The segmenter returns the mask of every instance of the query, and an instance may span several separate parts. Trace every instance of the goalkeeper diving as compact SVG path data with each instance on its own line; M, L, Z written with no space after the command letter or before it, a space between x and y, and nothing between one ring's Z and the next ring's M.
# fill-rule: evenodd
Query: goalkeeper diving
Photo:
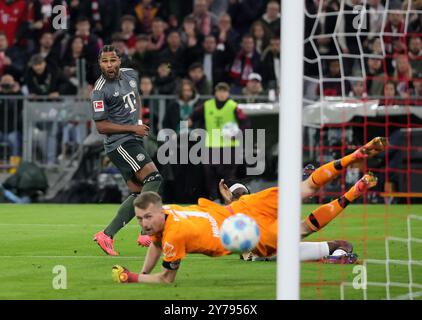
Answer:
M242 213L248 215L256 221L260 230L261 237L259 242L252 254L258 257L270 257L276 255L277 245L278 187L274 187L252 194L245 188L241 187L236 190L223 187L222 193L227 205L220 205L204 198L200 198L197 205L184 206L174 205L163 205L161 197L156 192L145 192L138 196L134 202L136 216L144 232L152 238L142 269L140 273L134 273L121 266L115 265L112 269L112 277L114 281L121 283L170 283L174 281L182 259L189 253L200 253L214 257L227 255L232 253L224 248L221 242L219 232L220 226L227 217L237 213ZM375 156L386 149L387 138L377 137L352 153L340 159L328 163L316 169L302 184L302 197L306 198L314 194L321 187L336 178L345 168L366 158ZM301 234L302 238L320 230L336 217L351 203L377 184L377 179L373 174L367 173L359 180L343 196L317 208L301 223ZM356 263L356 257L353 253L353 247L349 242L342 240L321 242L300 242L300 261L319 260L323 258L344 263ZM150 273L163 255L162 271L157 273Z

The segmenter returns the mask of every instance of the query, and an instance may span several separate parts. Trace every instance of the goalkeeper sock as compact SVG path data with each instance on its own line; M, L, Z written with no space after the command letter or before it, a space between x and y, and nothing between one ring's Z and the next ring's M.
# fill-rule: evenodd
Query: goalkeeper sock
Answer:
M133 202L137 194L131 194L121 205L116 215L112 221L106 228L104 231L105 234L113 238L116 233L133 219L135 215L135 211L134 207Z
M327 242L300 242L299 252L300 254L300 261L313 261L318 260L324 257L325 256L329 255L329 246Z
M325 226L331 221L338 216L351 201L343 195L342 197L319 207L310 214L305 220L305 222L310 229L315 232L321 229Z
M336 178L341 172L341 171L344 167L341 163L341 159L339 160L332 161L318 168L311 174L310 178L311 178L313 183L319 186L325 185L326 184Z
M318 168L311 174L311 178L314 183L319 186L323 186L337 177L341 172L344 169L354 162L356 161L356 157L353 153L340 159L332 161Z

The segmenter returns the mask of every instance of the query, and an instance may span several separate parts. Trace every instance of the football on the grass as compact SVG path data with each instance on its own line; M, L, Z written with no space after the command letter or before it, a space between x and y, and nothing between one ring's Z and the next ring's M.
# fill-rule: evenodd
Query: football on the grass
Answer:
M246 252L250 251L254 249L258 243L260 238L260 232L256 221L252 218L242 213L238 213L225 219L221 227L221 240L224 247L228 250L234 252Z

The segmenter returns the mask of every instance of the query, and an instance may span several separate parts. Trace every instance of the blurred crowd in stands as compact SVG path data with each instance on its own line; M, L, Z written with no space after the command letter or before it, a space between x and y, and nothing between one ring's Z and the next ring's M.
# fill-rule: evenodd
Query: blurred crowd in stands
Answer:
M229 83L231 95L242 95L247 102L275 101L279 92L280 68L280 1L272 0L80 0L0 0L0 114L5 120L0 122L0 142L7 140L13 147L13 154L21 155L21 135L20 104L1 97L13 95L36 99L41 96L54 100L64 95L76 95L88 98L95 82L100 74L97 61L99 50L106 44L114 44L122 53L122 66L137 69L140 79L140 88L145 109L153 109L158 100L150 99L151 95L173 95L178 97L166 106L166 114L173 110L172 104L179 105L180 111L192 110L202 102L200 96L213 95L215 85L220 82ZM318 100L322 97L337 96L359 99L378 98L383 105L422 105L422 0L305 0L304 69L305 78L304 97L310 101ZM73 126L63 133L63 146L73 135L80 144L78 134L72 134ZM66 29L55 28L53 23L65 19ZM164 125L174 119L168 114L164 118ZM66 8L64 18L62 8Z
M83 94L87 96L99 74L96 55L104 44L114 44L122 51L123 66L135 68L144 80L152 85L150 92L154 94L177 94L179 79L191 80L198 95L211 95L216 82L230 83L232 93L250 95L253 103L254 96L267 94L269 90L278 90L280 62L280 3L274 0L192 0L188 1L152 0L0 0L0 70L2 94L44 95L53 98L63 95ZM385 97L385 103L391 104L413 96L421 96L422 52L422 12L422 1L398 0L385 1L381 0L305 0L307 13L305 19L305 76L316 81L306 81L305 97L315 100L320 96ZM56 6L66 6L66 29L55 29L52 22L62 13ZM251 72L259 75L249 80ZM78 76L82 64L85 72ZM324 79L320 86L317 79ZM80 88L88 88L81 93Z

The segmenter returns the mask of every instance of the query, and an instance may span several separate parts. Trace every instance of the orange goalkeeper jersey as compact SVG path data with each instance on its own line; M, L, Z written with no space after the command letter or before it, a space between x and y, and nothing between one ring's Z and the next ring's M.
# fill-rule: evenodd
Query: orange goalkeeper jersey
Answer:
M260 241L254 252L261 256L267 256L275 253L277 238L276 230L277 222L277 188L270 188L254 194L242 196L238 201L234 201L231 205L226 207L202 198L198 200L198 204L189 206L171 205L167 205L163 206L164 211L167 216L163 232L161 236L153 236L152 240L161 244L165 262L175 262L180 260L185 257L187 253L201 253L210 256L222 256L231 253L223 247L220 238L220 227L224 220L232 214L243 213L255 219L258 224L260 231Z

